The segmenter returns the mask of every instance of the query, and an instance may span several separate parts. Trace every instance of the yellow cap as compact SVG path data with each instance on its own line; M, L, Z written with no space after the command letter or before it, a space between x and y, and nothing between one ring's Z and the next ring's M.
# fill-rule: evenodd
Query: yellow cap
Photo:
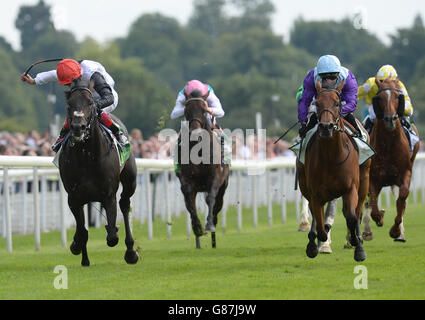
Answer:
M396 71L394 67L390 65L383 65L378 71L376 76L378 80L384 80L388 78L389 78L394 81L398 76Z

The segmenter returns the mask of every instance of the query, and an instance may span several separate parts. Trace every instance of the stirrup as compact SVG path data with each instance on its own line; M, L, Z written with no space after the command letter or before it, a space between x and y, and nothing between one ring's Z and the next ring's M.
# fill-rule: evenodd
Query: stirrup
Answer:
M59 150L61 146L63 141L64 141L64 138L60 138L58 139L57 139L55 143L51 146L52 150L57 153Z

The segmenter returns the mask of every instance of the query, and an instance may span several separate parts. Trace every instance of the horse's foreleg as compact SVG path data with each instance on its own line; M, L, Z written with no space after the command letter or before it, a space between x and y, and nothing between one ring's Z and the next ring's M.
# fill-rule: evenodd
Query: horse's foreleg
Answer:
M75 255L82 253L82 257L81 266L89 266L90 262L88 258L87 251L88 231L85 227L85 222L83 206L76 206L72 205L69 198L69 206L75 218L76 222L76 232L74 236L73 242L71 243L70 248L71 252Z
M204 235L204 231L203 231L201 223L197 215L196 206L196 198L197 192L192 189L187 183L183 182L181 182L181 189L184 196L185 201L185 205L191 217L192 227L192 229L195 235L196 239L196 248L200 250L200 242L199 237Z
M327 236L324 230L324 216L323 207L316 201L313 200L309 202L309 207L313 217L312 220L311 229L309 233L308 232L308 237L309 241L306 249L306 253L308 257L313 258L317 256L318 252L318 247L315 240L316 236L321 241L327 241Z
M403 185L400 186L399 190L399 194L398 198L396 202L397 211L397 215L395 218L395 222L390 231L390 236L398 241L405 242L406 240L404 233L403 220L403 216L405 211L406 205L406 201L408 197L409 193L409 189L411 176L411 172L410 171L406 173L404 180Z
M105 209L107 218L107 224L105 228L107 232L107 238L106 238L108 246L113 247L118 244L119 239L117 234L118 230L116 226L117 210L116 195L114 194L113 196L109 197L101 203Z
M357 261L362 261L366 259L366 254L362 246L362 241L360 235L360 223L359 219L356 214L356 208L358 204L358 193L357 188L353 187L350 192L343 196L343 212L346 220L347 228L349 229L351 237L350 240L350 244L355 247L354 258Z

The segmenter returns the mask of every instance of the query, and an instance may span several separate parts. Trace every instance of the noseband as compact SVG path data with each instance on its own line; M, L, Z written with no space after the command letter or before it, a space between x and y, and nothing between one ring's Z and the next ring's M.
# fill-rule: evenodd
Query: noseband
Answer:
M74 92L81 91L85 91L89 93L92 102L93 104L93 95L90 89L86 87L82 86L76 86L70 89L70 97ZM90 113L88 119L86 128L84 130L85 135L86 139L88 138L90 133L91 125L92 122L95 117L93 117L93 112L90 108ZM72 122L72 117L69 120L71 125Z
M341 94L338 90L334 89L323 89L325 90L321 90L318 94L318 97L321 93L326 92L333 92L337 93L339 101L338 100L339 107L338 116L335 115L333 111L327 108L323 109L318 115L318 121L320 124L321 117L323 113L327 112L331 114L334 120L333 126L335 130L340 131L344 131L344 130L340 128L339 123L340 123L341 109Z
M189 124L194 121L196 121L202 126L200 127L205 127L205 119L201 119L196 117L193 118L188 120L189 122ZM185 104L185 107L187 107L188 103L192 101L201 101L205 103L207 102L202 98L191 98L187 100Z

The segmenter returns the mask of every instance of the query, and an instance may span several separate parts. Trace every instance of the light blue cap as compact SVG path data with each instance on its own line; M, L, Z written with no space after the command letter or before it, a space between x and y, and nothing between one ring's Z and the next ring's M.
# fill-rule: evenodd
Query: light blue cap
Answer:
M336 56L332 55L324 55L319 58L317 65L317 74L330 73L337 73L341 72L341 64L339 60Z

